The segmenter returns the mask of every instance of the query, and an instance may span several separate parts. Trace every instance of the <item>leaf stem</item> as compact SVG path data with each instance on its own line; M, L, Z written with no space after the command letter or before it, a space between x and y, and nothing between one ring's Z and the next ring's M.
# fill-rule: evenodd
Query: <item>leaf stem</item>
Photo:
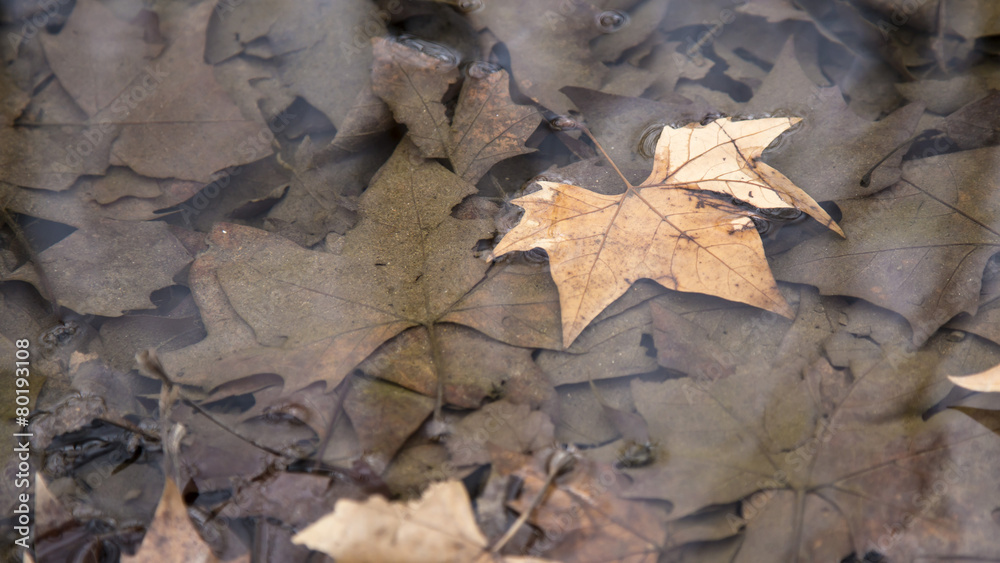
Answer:
M621 171L610 157L587 127L581 124L580 123L579 127L595 145L609 164L613 167L616 172L626 185L629 190L635 187L629 182Z

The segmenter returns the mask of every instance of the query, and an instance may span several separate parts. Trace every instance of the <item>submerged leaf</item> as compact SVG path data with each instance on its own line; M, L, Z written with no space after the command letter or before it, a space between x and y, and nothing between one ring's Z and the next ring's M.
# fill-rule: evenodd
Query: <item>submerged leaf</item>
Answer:
M470 66L450 124L442 98L459 76L456 61L444 55L437 57L417 50L402 42L379 38L374 43L376 61L373 73L374 92L390 106L396 119L408 126L410 137L426 158L449 158L457 175L474 184L498 161L532 151L523 144L540 123L542 117L534 107L515 104L510 98L507 72L487 63L476 63Z

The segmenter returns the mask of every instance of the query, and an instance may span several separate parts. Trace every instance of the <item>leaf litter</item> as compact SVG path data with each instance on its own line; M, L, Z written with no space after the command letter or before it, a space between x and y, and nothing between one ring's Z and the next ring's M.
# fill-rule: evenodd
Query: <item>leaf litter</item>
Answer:
M996 17L990 4L926 2L916 11L878 0L832 5L778 1L438 2L418 6L389 0L178 4L159 2L137 6L83 0L50 14L40 2L5 10L0 87L0 349L12 356L17 339L32 339L32 421L40 507L35 556L64 560L307 560L318 550L340 560L831 561L998 560L995 464L1000 437L995 366L1000 363L995 260L996 71L991 64Z

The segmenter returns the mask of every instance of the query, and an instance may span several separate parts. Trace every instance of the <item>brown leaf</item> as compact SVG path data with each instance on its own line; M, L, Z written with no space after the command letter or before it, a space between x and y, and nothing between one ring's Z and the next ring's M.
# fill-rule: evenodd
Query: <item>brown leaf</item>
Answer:
M212 2L204 2L184 12L166 28L169 46L126 91L130 95L119 99L95 117L93 121L119 123L122 128L112 148L112 164L127 166L139 174L156 178L175 178L208 182L214 173L227 167L241 165L260 158L256 137L269 131L260 116L244 117L214 76L212 66L204 62L205 40L209 16L214 6ZM267 145L265 155L271 152Z
M305 246L312 246L332 232L344 235L356 222L356 198L365 188L378 168L383 164L389 155L387 150L370 150L355 154L345 154L342 158L321 163L314 163L313 158L317 152L318 146L308 136L297 148L290 163L284 165L291 173L291 183L287 193L268 213L267 223L271 230L281 233Z
M577 86L598 89L602 84L609 69L591 54L590 42L604 33L598 23L598 16L603 12L591 1L582 1L556 6L538 2L512 1L508 2L483 2L482 10L471 13L468 17L477 28L486 27L510 49L512 72L516 78L520 90L548 109L564 114L572 107L558 89L565 86ZM537 30L533 34L526 30Z
M981 498L982 485L991 481L989 462L1000 446L991 430L1000 427L996 416L985 419L986 430L960 413L945 411L925 422L920 415L948 392L950 385L934 371L941 349L905 353L841 331L825 343L828 356L849 362L848 370L799 374L738 366L738 373L715 384L681 379L659 383L633 381L633 392L639 412L649 421L651 437L670 453L649 467L630 472L635 481L631 495L671 501L676 515L688 514L707 504L723 504L742 497L744 507L731 532L744 535L733 561L839 560L849 554L874 550L894 560L911 561L959 551L986 558L997 556L996 543L987 539L996 525L989 513L997 507L996 497ZM883 323L892 318L882 312Z
M380 497L372 497L363 502L339 500L334 510L293 537L293 542L327 554L344 563L391 561L402 563L432 563L440 561L466 561L484 563L494 560L487 551L487 540L476 524L469 497L460 481L452 480L431 485L419 499L405 503L391 503ZM508 557L499 559L500 563L545 563L541 559L525 557Z
M355 377L350 383L350 389L344 404L344 408L373 467L380 473L406 441L423 423L432 412L435 402L432 398L383 381Z
M554 429L552 421L547 414L539 411L532 411L527 404L513 404L505 399L488 404L461 419L448 434L446 440L449 456L449 463L461 470L490 463L490 454L488 446L495 447L514 452L527 453L538 452L554 443Z
M922 104L916 103L904 106L878 121L873 122L858 116L847 106L839 87L818 87L806 76L795 56L793 44L789 43L783 50L774 67L749 104L749 111L770 112L777 110L792 111L806 118L792 138L795 142L786 142L767 151L762 160L773 166L820 201L854 197L874 193L899 181L904 150L894 151L911 137L924 109Z
M397 121L408 125L410 138L420 149L422 155L428 158L448 158L457 174L471 183L478 181L493 165L502 160L533 151L524 146L524 142L537 127L542 118L535 108L516 104L511 101L508 89L509 78L506 72L486 63L477 63L470 66L450 124L441 99L459 76L455 60L445 57L436 57L417 50L402 42L376 38L374 45L376 61L373 73L374 92L388 103Z
M280 0L267 0L218 5L209 27L209 44L205 54L208 62L215 63L241 53L278 63L265 68L274 76L272 87L281 91L277 96L266 88L262 88L266 101L284 108L289 104L277 102L279 97L300 97L322 112L338 130L343 129L355 104L355 96L369 87L369 78L372 59L367 39L374 34L381 35L385 29L381 15L390 12L380 11L372 0L304 0L289 6Z
M427 396L436 396L439 379L443 387L443 401L447 404L470 409L479 408L487 398L504 396L517 403L529 403L537 406L551 400L552 390L544 375L532 361L531 350L512 346L487 338L477 331L458 325L443 323L434 327L433 341L426 327L417 327L407 330L385 344L358 366L359 370L369 376L392 382Z
M543 500L527 520L542 530L543 534L531 551L561 561L588 562L621 561L649 563L657 561L667 542L667 515L663 508L646 502L624 499L619 496L626 479L619 471L609 466L578 458L566 474L556 478L548 495L543 489L547 474L551 470L552 456L569 454L549 449L531 457L510 452L503 452L504 460L494 458L494 469L501 474L511 473L524 480L516 498L508 501L508 506L519 512L525 510L538 495L544 495Z
M909 161L904 169L903 180L891 188L871 197L845 200L838 203L844 215L843 223L852 233L850 240L838 240L825 236L815 237L776 257L772 265L779 279L816 285L823 294L856 296L899 313L911 323L914 344L922 343L941 326L960 312L974 313L978 308L983 271L987 261L997 250L1000 236L992 225L997 206L991 186L981 180L992 173L994 159L1000 154L1000 149L992 147Z
M139 551L134 556L124 555L121 560L125 563L151 563L155 562L178 563L218 563L219 559L214 555L192 524L187 512L186 506L178 488L171 478L167 478L161 499L155 514L154 519L144 538ZM236 563L249 562L249 554L236 560L230 560Z
M161 222L127 222L102 220L72 234L39 254L39 266L44 271L53 292L52 298L61 304L79 313L116 317L128 310L152 308L153 304L148 297L152 291L171 285L176 274L190 262L191 256L170 232L166 224ZM10 279L32 280L33 270L29 263L11 274Z
M956 142L961 149L966 150L992 145L1000 144L1000 124L997 119L998 112L997 106L1000 101L1000 91L991 90L986 96L970 103L955 111L944 120L944 130L950 139Z
M534 306L550 311L548 303L532 304L539 292L490 281L507 268L496 268L483 280L488 264L472 254L476 241L490 235L492 221L451 218L451 210L474 188L438 164L420 158L414 145L404 140L360 199L360 222L328 252L308 251L281 237L251 228L224 224L217 227L209 238L212 247L192 265L190 279L209 334L205 342L164 357L165 366L182 381L212 388L232 378L259 373L277 373L286 378L286 388L293 391L319 379L327 382L329 389L384 342L408 327L458 321L477 329L481 319L488 333L506 341L505 329L513 342L528 342L538 331L537 314L525 315ZM509 305L514 308L505 316L525 318L524 322L503 322L497 327L497 318L485 319L480 311L504 309ZM223 363L212 367L204 362L213 361L227 354ZM472 298L480 290L489 294L481 299Z
M21 186L57 191L61 191L71 187L80 175L101 175L107 170L113 137L103 125L46 125L42 127L0 127L0 180Z
M89 116L93 116L117 99L143 72L148 63L163 50L163 45L146 43L142 26L125 22L117 18L112 11L96 0L84 0L76 4L67 23L57 35L42 34L41 41L49 64L62 85L73 97L76 102Z
M729 195L759 208L800 208L842 236L842 231L818 205L778 171L755 160L770 142L795 121L778 118L738 122L721 119L702 127L664 128L658 143L653 171L640 186L628 185L625 195L607 197L570 184L539 182L543 190L512 201L526 209L526 217L496 246L495 255L543 247L549 255L553 277L559 287L565 345L571 344L589 322L640 278L650 278L671 289L717 295L791 316L791 312L778 292L765 260L760 239L749 216L734 205L705 195L701 190Z

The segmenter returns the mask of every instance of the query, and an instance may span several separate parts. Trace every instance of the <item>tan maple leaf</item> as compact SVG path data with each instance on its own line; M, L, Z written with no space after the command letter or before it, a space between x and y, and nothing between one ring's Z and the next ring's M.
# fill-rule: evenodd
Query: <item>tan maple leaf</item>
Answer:
M735 122L723 118L703 126L693 124L679 128L664 127L657 145L652 173L637 187L622 178L627 190L621 195L601 195L571 184L540 181L542 189L511 202L526 209L520 224L506 234L494 251L495 256L540 247L549 254L551 274L559 289L564 345L569 345L596 316L640 278L649 278L673 290L710 294L789 316L793 313L779 293L751 217L754 211L708 193L724 194L758 208L798 208L843 236L841 229L815 201L774 168L756 160L769 143L800 119L796 118L773 118Z
M470 500L463 484L455 479L430 485L421 498L406 502L390 502L378 496L373 496L362 502L346 499L338 500L334 510L294 536L292 542L329 555L344 563L391 561L402 563L432 563L440 561L456 561L480 563L547 563L547 560L531 557L506 556L501 557L489 552L487 540L476 523Z

